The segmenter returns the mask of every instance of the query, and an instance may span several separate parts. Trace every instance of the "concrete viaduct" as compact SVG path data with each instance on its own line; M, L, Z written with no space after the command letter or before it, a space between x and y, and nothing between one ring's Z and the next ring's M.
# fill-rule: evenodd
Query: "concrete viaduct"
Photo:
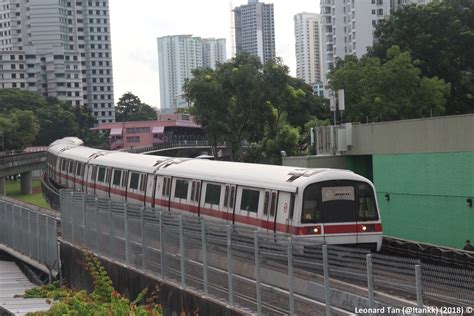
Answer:
M0 157L0 196L6 196L6 176L21 174L21 194L32 194L32 171L43 169L46 165L46 158L47 160L46 152L36 152L32 153L29 153Z

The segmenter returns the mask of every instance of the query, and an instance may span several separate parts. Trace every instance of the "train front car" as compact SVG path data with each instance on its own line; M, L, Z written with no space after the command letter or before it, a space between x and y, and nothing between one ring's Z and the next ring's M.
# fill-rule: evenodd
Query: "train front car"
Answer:
M374 188L369 180L350 171L331 169L307 169L301 174L294 174L295 182L298 186L299 196L295 210L293 228L293 234L303 237L319 237L321 243L347 245L355 245L379 251L382 243L382 225Z

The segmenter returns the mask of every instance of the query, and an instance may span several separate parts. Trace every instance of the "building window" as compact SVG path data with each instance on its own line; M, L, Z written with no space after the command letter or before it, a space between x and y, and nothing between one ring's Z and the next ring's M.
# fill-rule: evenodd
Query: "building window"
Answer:
M127 142L130 143L139 143L140 141L140 137L138 136L135 136L131 137L127 137Z

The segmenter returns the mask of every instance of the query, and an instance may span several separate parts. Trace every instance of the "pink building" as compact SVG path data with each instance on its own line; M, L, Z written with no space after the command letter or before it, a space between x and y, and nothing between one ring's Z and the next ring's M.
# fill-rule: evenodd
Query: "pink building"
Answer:
M204 134L200 125L196 124L191 116L187 114L167 114L165 115L158 115L158 119L154 121L134 121L126 122L104 123L99 124L94 130L110 133L108 144L111 150L115 150L125 148L138 147L170 142L182 141L187 140L187 141L204 140Z

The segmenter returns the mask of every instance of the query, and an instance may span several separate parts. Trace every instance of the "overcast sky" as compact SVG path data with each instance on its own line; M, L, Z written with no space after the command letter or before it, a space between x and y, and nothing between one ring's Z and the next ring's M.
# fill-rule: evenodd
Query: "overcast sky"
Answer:
M192 34L193 36L223 38L227 38L227 58L231 56L231 25L230 20L231 0L143 0L121 1L109 1L111 18L112 48L115 102L126 92L130 91L139 96L142 101L154 107L160 107L157 41L158 37L170 35ZM319 0L268 0L260 2L274 3L275 19L276 53L290 68L294 77L296 67L294 43L294 27L293 16L298 13L303 12L319 13ZM246 4L248 0L232 0L234 7L242 4Z

